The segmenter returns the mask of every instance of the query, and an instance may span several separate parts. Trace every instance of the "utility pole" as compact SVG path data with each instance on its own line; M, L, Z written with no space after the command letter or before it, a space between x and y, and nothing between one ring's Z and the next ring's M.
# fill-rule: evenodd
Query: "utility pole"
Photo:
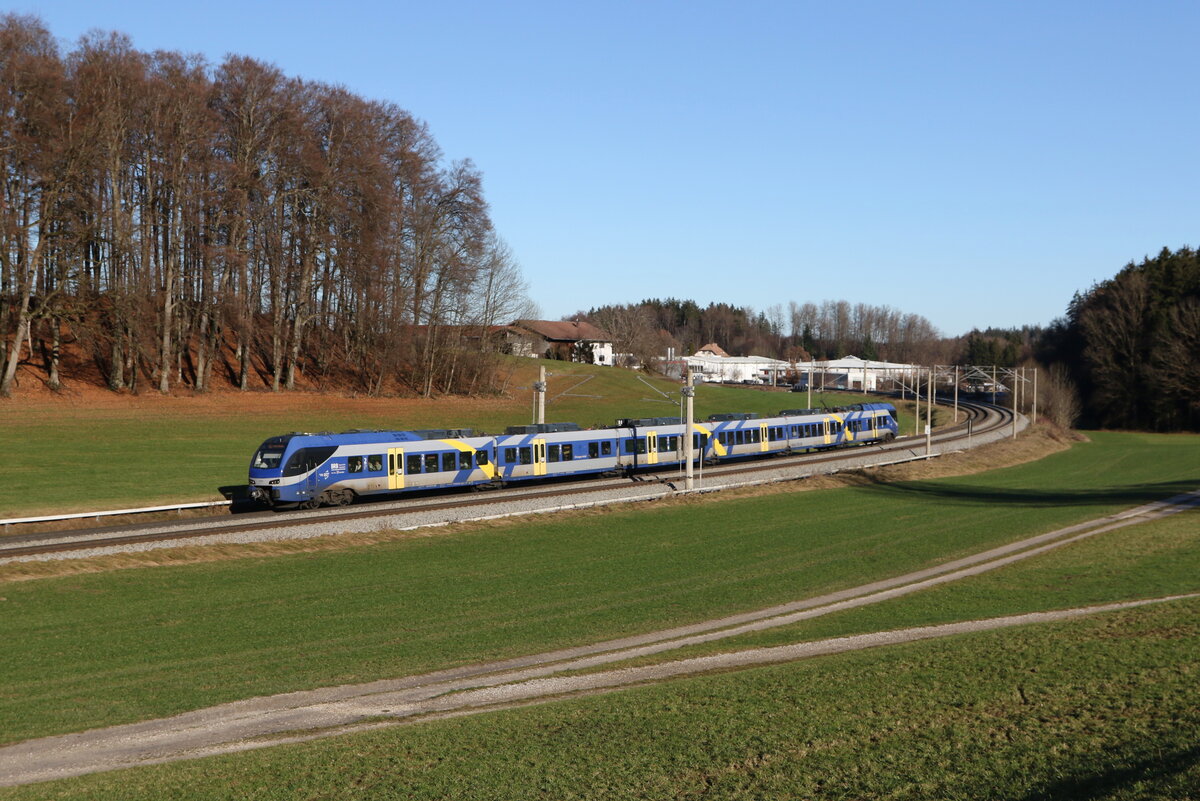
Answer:
M685 472L685 490L689 491L694 488L693 440L694 434L693 417L694 389L692 376L689 370L686 380L686 384L681 391L685 401L685 433L683 454L686 467Z
M1018 382L1017 401L1016 410L1024 409L1025 381L1025 367L1019 367L1018 370L1019 375Z
M1019 413L1018 403L1019 395L1019 386L1023 379L1023 368L1017 368L1013 373L1013 378L1015 385L1010 392L1012 403L1013 418L1012 423L1012 433L1011 438L1015 439L1017 436L1017 420Z
M807 408L809 409L813 408L812 403L812 390L813 368L813 363L811 359L808 367L807 390Z
M914 428L914 437L920 434L921 413L921 398L920 393L921 369L918 365L916 369L914 383L914 396L916 406Z
M957 425L959 414L958 398L959 394L959 368L956 364L955 368L954 387L954 421Z
M535 395L536 393L537 409L535 423L540 425L545 423L545 395L547 387L545 377L545 368L543 366L539 368L539 379L534 385Z
M1033 392L1032 415L1031 423L1036 424L1037 420L1037 401L1038 397L1037 390L1038 368L1034 366L1033 371Z
M932 409L934 401L934 369L931 367L929 375L927 403L926 409L927 413L926 428L926 459L931 458L932 452L932 443L931 439L932 425Z

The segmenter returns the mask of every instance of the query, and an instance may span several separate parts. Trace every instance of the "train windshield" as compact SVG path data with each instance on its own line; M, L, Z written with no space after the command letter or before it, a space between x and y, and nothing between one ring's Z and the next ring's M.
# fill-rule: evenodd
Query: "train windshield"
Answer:
M283 455L285 451L286 444L282 443L269 443L264 444L255 455L250 466L255 469L264 469L271 470L278 469Z

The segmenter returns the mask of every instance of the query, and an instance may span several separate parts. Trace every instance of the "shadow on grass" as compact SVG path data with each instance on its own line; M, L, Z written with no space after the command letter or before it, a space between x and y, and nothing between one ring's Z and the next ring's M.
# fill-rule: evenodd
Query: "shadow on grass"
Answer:
M237 514L249 512L261 511L267 508L264 504L250 497L248 485L219 486L218 490L230 503L230 514Z
M938 482L879 483L870 485L866 490L888 496L915 499L926 499L941 504L969 506L1013 505L1030 508L1053 508L1071 506L1139 505L1187 493L1200 488L1200 478L1196 479L1077 490L1046 488L994 488Z
M1179 750L1139 761L1127 766L1090 774L1065 778L1021 797L1018 801L1057 801L1063 799L1086 801L1109 798L1122 791L1132 789L1153 792L1171 789L1162 785L1174 776L1187 772L1200 761L1200 746ZM1164 797L1155 795L1146 795L1141 797ZM1165 797L1192 797L1171 795Z

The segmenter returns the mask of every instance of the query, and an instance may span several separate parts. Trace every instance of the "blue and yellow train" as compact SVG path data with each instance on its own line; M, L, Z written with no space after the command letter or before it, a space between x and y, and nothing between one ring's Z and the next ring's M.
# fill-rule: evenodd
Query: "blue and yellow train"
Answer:
M502 486L510 482L586 474L612 475L677 466L683 462L686 427L680 418L623 419L610 428L583 429L571 422L513 427L500 436L475 436L471 430L351 431L340 433L292 433L267 439L255 453L249 469L250 496L277 509L349 504L359 497L441 488ZM892 440L898 432L895 408L889 403L867 403L833 409L785 410L768 419L750 413L714 415L705 422L693 424L693 455L708 464L761 456L803 452Z

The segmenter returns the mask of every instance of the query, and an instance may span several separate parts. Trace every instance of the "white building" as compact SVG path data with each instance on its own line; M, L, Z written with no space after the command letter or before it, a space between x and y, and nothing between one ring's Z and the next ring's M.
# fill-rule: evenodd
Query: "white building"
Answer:
M902 381L911 384L917 369L916 365L862 359L854 355L835 360L804 362L796 363L793 370L799 374L798 386L807 386L811 374L813 388L856 390L874 391L892 388L892 383Z

